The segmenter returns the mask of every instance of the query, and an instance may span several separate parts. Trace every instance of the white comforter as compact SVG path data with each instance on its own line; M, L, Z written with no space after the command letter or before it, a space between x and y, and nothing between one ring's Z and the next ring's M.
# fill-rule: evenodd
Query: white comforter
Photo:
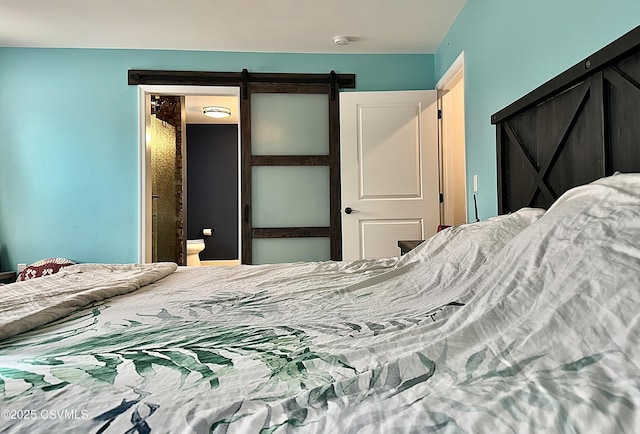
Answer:
M343 263L326 262L227 268L184 268L132 293L94 305L52 325L0 342L0 387L5 407L16 412L0 424L8 433L29 430L70 430L81 432L432 432L640 432L640 367L640 247L640 175L618 175L569 192L548 211L528 209L480 223L447 229L401 258ZM51 418L45 410L74 409L79 417ZM20 419L20 409L35 410Z
M176 263L157 263L155 264L128 264L122 265L100 264L81 264L65 268L55 275L43 278L21 282L2 287L2 304L0 304L0 340L24 332L66 316L75 311L91 303L127 293L160 279L176 270Z

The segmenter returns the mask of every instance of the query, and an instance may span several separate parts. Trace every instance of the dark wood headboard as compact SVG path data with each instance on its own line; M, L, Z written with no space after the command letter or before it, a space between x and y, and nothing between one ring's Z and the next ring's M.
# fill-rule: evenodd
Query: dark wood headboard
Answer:
M491 122L496 125L497 140L498 192L498 213L505 214L526 206L547 208L563 193L569 189L618 172L640 172L640 30L639 26L492 116Z

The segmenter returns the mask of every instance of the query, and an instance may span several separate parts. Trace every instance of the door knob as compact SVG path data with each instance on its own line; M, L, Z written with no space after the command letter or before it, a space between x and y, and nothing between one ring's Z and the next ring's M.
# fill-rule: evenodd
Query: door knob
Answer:
M344 211L345 211L346 214L351 214L353 211L354 210L350 207L346 207Z

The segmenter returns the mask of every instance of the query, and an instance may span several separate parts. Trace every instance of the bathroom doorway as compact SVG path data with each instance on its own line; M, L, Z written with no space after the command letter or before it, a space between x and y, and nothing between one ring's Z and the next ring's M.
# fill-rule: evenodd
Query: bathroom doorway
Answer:
M187 266L189 254L195 247L202 244L199 253L202 265L226 265L240 263L241 240L239 202L239 146L239 87L165 86L140 86L139 104L144 105L140 121L145 126L140 151L141 164L140 189L141 193L140 262L172 261ZM218 106L230 108L231 116L221 119L204 116L203 107ZM193 144L190 156L189 145L191 140Z
M146 139L144 98L150 93L162 93L168 95L191 94L206 94L205 89L216 89L207 94L219 95L222 87L231 85L229 94L235 95L241 109L239 167L241 192L239 196L242 235L238 237L241 244L240 263L252 264L286 262L306 260L341 259L340 155L338 103L340 88L355 88L355 74L323 74L250 73L245 69L239 72L164 71L128 70L129 85L138 85L141 116L140 129L141 205L140 258L151 259L151 212L150 175L147 171L150 151ZM271 146L264 139L272 140L281 132L289 133L286 140ZM311 206L301 205L302 201L311 202ZM194 90L185 92L185 86ZM278 221L283 215L286 221Z

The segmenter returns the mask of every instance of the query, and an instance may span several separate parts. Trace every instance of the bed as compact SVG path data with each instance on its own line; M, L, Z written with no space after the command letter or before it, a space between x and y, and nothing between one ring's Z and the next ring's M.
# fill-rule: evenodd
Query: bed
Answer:
M514 211L524 206L536 206L546 209L564 192L571 188L617 172L640 172L640 166L640 36L639 26L493 115L491 121L496 125L498 174L498 209L500 214Z
M501 215L487 220L445 229L403 256L350 262L317 262L229 267L177 267L172 264L80 264L67 266L52 275L0 287L4 297L0 310L0 432L75 432L120 433L177 432L213 433L348 432L637 432L640 428L640 290L640 164L637 159L620 168L615 162L604 163L605 173L591 171L588 178L566 178L560 183L541 166L562 165L577 155L533 158L534 140L523 146L526 116L539 125L532 113L555 97L550 93L493 119L502 123L498 129ZM637 146L637 134L611 144L613 154ZM623 58L638 56L640 40L635 29L635 49L625 49ZM576 84L558 86L561 96ZM623 123L617 138L629 131Z

